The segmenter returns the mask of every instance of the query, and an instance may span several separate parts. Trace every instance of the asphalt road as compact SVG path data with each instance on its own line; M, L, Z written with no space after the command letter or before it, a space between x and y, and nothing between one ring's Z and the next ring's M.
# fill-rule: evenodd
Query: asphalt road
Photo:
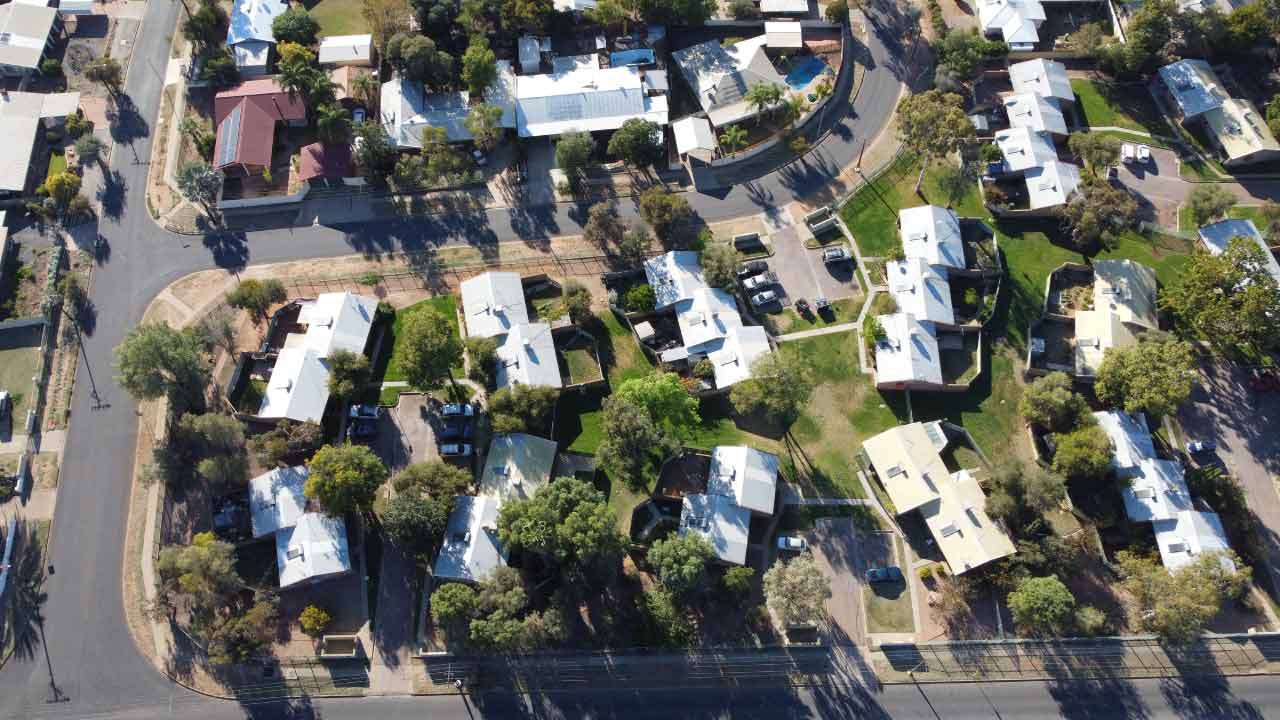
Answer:
M456 699L372 698L301 705L241 705L206 698L170 683L139 654L125 626L122 602L123 541L137 424L135 403L112 382L112 351L161 288L192 271L300 258L419 249L446 243L478 243L576 232L585 209L566 205L468 215L414 218L411 222L277 230L204 238L177 237L161 230L149 219L144 194L148 159L169 41L181 4L155 0L148 5L126 89L137 109L118 122L107 206L113 210L99 228L106 247L91 293L98 317L94 333L85 340L85 353L100 397L92 397L85 373L76 386L51 545L52 573L45 584L44 641L29 654L16 654L0 673L0 717L148 718L343 717L664 717L678 716L841 717L1173 717L1179 707L1200 707L1206 697L1238 718L1263 716L1223 693L1179 693L1173 705L1165 697L1164 684L1151 682L1102 687L1024 683L888 689L881 693L702 691L556 694L529 708L522 699L487 697L479 706ZM874 63L850 116L805 160L763 179L738 186L720 196L691 196L691 204L708 221L772 209L790 198L822 188L886 122L898 94L899 50L881 22L868 42ZM1263 707L1280 705L1276 682L1249 679L1231 686Z

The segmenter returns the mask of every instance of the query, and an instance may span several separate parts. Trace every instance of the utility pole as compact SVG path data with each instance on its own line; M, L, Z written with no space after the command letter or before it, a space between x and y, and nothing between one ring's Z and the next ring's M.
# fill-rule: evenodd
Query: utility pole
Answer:
M100 406L100 397L96 389L96 383L92 374L91 367L87 353L84 346L83 337L78 319L68 311L64 300L60 305L63 314L71 321L76 334L78 344L84 361L85 369L91 385L91 396L95 402L95 409Z

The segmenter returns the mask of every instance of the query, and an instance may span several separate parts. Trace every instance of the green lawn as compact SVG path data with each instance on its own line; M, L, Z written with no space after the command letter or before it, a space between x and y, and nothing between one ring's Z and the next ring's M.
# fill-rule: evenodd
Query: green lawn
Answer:
M781 312L766 315L765 324L773 334L784 334L814 329L856 321L864 299L861 294L855 297L833 301L831 305L832 313L830 322L822 315L811 313L808 319L791 308L784 308Z
M571 384L579 384L600 379L601 375L600 369L591 350L587 348L574 348L562 351L568 369Z
M309 13L320 25L319 37L362 34L370 33L370 29L361 12L362 3L358 0L321 0L307 6Z
M50 154L50 158L46 178L62 173L67 167L67 163L64 151L60 149L53 149Z
M451 295L443 295L427 299L398 311L390 331L391 337L383 342L392 342L392 348L382 381L402 381L407 379L404 363L405 350L402 341L402 328L408 317L420 313L439 313L447 318L455 333L460 333L457 314L457 298ZM455 377L461 377L464 369L459 365L451 369Z
M596 337L598 354L611 388L616 387L627 379L642 376L652 371L653 367L626 326L609 310L596 315L600 323L588 329ZM602 393L567 393L562 397L557 413L556 438L567 450L584 453L594 453L603 439L601 417Z
M28 346L0 350L0 390L6 390L11 394L13 426L19 429L25 421L26 415L32 404L33 377L37 371L39 355L38 347Z
M1077 105L1086 124L1091 127L1117 127L1143 131L1155 134L1166 134L1170 132L1147 89L1137 84L1121 85L1080 78L1071 79L1071 86L1077 97Z
M878 512L871 507L863 505L845 506L788 506L779 520L779 531L784 532L809 531L814 528L818 519L825 518L851 518L856 527L866 532L890 531Z
M890 583L878 583L874 585L863 585L863 597L866 611L867 631L871 633L909 633L915 631L911 594L907 584L909 577L902 582ZM898 539L893 537L894 542L900 555L901 549ZM910 568L904 568L904 572Z
M889 255L898 244L898 209L928 204L947 205L947 198L938 186L936 173L932 170L926 174L923 187L924 201L913 192L920 165L912 156L902 155L876 181L863 186L840 211L863 256L883 257ZM957 214L963 217L983 217L987 215L974 181L963 195L952 203Z

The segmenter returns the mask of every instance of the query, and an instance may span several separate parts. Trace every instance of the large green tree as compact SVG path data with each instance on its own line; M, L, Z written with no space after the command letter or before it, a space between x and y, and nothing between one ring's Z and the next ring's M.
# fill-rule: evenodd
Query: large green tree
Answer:
M1082 182L1066 204L1059 207L1058 211L1069 234L1070 243L1077 249L1086 250L1114 247L1123 233L1138 228L1138 207L1136 199L1124 189L1096 177Z
M304 490L307 497L316 500L328 515L339 517L351 512L367 511L371 508L377 491L387 478L387 471L381 460L367 446L350 444L336 447L327 445L321 448L308 463L309 473Z
M708 564L715 556L715 552L709 541L698 533L688 533L683 535L674 534L654 542L648 551L647 561L664 588L679 596L687 596L692 593L704 589L708 578L707 572Z
M625 381L615 390L614 395L644 408L653 421L668 427L678 434L685 432L700 424L699 402L685 387L679 376L674 372L655 372Z
M637 168L656 164L662 159L663 149L661 127L654 122L638 118L632 118L625 121L621 127L611 136L607 148L608 153Z
M1247 588L1252 572L1232 551L1200 553L1190 562L1170 572L1156 558L1123 550L1117 553L1116 561L1123 580L1121 585L1134 599L1143 629L1156 634L1165 642L1174 645L1189 645L1200 637L1208 623L1217 615L1225 600L1239 598Z
M465 494L472 483L472 475L466 470L439 460L416 462L400 470L392 479L392 485L398 493L416 487L432 497L445 498Z
M556 144L555 155L557 165L565 174L571 187L576 190L580 185L584 175L590 164L592 154L595 148L595 143L590 133L579 131L570 131L561 135Z
M440 497L426 494L418 485L412 485L396 495L387 502L380 518L384 529L395 544L416 555L423 555L438 546L447 528L449 516L453 509L454 499L451 495Z
M403 363L407 380L415 387L433 389L441 387L445 381L452 380L451 368L462 363L462 343L454 327L444 315L436 312L425 311L407 314L402 321Z
M1234 195L1222 187L1212 184L1197 184L1187 198L1186 205L1192 221L1198 227L1224 218L1237 201Z
M795 420L802 408L809 402L815 388L813 373L807 360L798 353L771 352L755 360L751 368L751 376L733 386L730 392L730 399L737 411L744 414L762 413L773 422L787 424Z
M1190 394L1196 374L1196 365L1191 344L1180 340L1144 340L1134 345L1109 348L1098 371L1095 390L1100 400L1114 407L1121 407L1128 413L1144 412L1154 416L1172 416Z
M200 340L195 334L175 329L164 323L143 323L133 328L115 351L117 364L120 374L117 378L123 388L138 400L154 399L167 395L178 410L202 408L204 403L204 391L209 381L209 369L202 356Z
M785 628L800 625L815 624L825 616L824 601L831 596L830 578L825 575L811 554L806 553L789 561L775 562L763 576L763 586L767 604L777 614Z
M481 98L497 77L496 55L490 47L487 38L482 35L474 35L462 57L461 79L472 97Z
M1052 462L1054 471L1068 477L1097 478L1104 476L1109 470L1112 458L1112 450L1109 439L1103 429L1095 423L1089 423L1067 433L1053 435L1056 446Z
M932 163L957 151L960 147L974 138L975 131L963 108L963 100L960 95L931 90L919 94L909 95L898 104L896 114L899 138L905 147L922 159L922 166L917 180L915 192L919 194L925 172Z
M286 42L291 42L303 45L314 45L320 29L319 23L301 6L296 6L290 8L273 19L271 25L273 36L277 43Z
M657 464L677 450L680 445L679 439L664 426L654 421L643 405L629 399L615 395L605 399L602 416L602 424L607 434L597 450L598 465L616 482L621 482L633 488L647 488L652 485L652 476Z
M1078 425L1089 410L1087 401L1074 391L1072 378L1064 372L1054 372L1038 378L1028 385L1021 398L1019 408L1021 413L1026 420L1051 432L1065 432Z
M1110 166L1114 165L1120 161L1122 142L1117 138L1099 133L1076 132L1071 134L1068 140L1068 145L1071 152L1083 160L1087 169L1092 175L1096 176Z
M495 148L501 140L504 132L502 121L503 110L501 106L492 104L482 104L471 107L464 121L464 125L471 134L475 145L483 151L489 151Z
M264 318L272 305L283 302L287 297L287 292L282 282L276 279L259 280L255 279L246 279L239 282L236 288L226 294L226 303L234 308L246 310L257 319Z
M498 433L528 432L536 434L549 434L557 402L560 394L557 388L542 386L514 385L496 391L490 398L489 408L492 429Z
M737 278L736 272L741 260L741 256L731 242L721 241L715 241L708 244L701 252L700 261L705 281L713 287L731 291L736 288Z
M603 494L590 484L574 478L561 477L543 486L530 498L504 502L499 510L498 534L505 546L533 553L558 566L571 566L581 569L612 567L620 560L626 542L616 530L616 519Z
M1064 634L1070 630L1075 617L1076 603L1075 598L1070 591L1056 576L1025 578L1008 597L1008 603L1016 625L1022 630L1038 636L1052 636Z
M1223 353L1235 354L1243 347L1264 350L1274 346L1280 336L1280 293L1275 280L1267 270L1266 254L1256 243L1246 238L1233 238L1222 253L1215 255L1198 248L1182 271L1159 295L1160 306L1174 315L1179 324Z
M641 217L664 245L674 241L676 230L693 218L693 212L685 198L671 192L661 185L655 184L641 193L639 208Z
M344 401L354 399L368 384L370 376L370 368L368 359L364 354L346 350L338 350L330 354L326 361L328 365L330 374L328 386L331 395Z

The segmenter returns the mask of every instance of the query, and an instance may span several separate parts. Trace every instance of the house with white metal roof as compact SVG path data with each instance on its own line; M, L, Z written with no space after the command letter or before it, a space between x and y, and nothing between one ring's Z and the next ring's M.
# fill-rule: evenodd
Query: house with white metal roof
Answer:
M293 527L306 511L307 505L304 488L310 470L304 465L283 468L275 468L252 479L249 484L249 504L252 534L254 538L266 537L284 528Z
M1231 571L1236 569L1235 564L1226 553L1231 549L1220 518L1216 513L1190 510L1183 510L1172 519L1154 522L1153 527L1162 562L1167 569L1172 572L1196 560L1197 556L1208 553L1220 553L1223 567Z
M779 50L800 49L804 47L803 36L803 26L797 21L766 21L764 25L765 29L766 47Z
M682 157L692 152L702 152L708 160L713 156L718 147L715 133L709 121L705 118L689 116L672 123L672 129L676 144L678 154Z
M964 269L966 265L959 219L952 210L933 205L927 205L899 210L899 225L905 257L909 259L921 259L933 266L960 269Z
M1198 235L1210 253L1218 255L1224 252L1232 239L1239 237L1254 243L1263 251L1266 272L1280 285L1280 263L1251 219L1227 219L1199 227Z
M466 336L497 338L509 332L517 325L527 324L529 320L521 277L518 273L490 271L465 280L460 285Z
M1211 66L1206 61L1199 59L1184 59L1159 68L1158 74L1170 97L1178 109L1184 120L1189 120L1221 107L1227 96Z
M691 298L678 304L676 316L684 346L691 355L705 353L718 347L731 330L743 326L734 297L722 289L705 287L694 291Z
M1044 8L1039 0L978 0L977 4L979 24L983 34L990 36L999 36L1015 51L1031 51L1039 41L1038 29L1046 18Z
M1140 465L1143 460L1156 457L1153 438L1146 424L1145 417L1140 414L1136 415L1118 411L1093 412L1093 417L1109 438L1112 448L1112 467L1118 477L1124 478L1131 477L1140 472Z
M939 423L917 423L892 428L865 441L862 448L899 514L919 512L953 573L958 575L1015 553L1015 546L1004 529L985 513L986 497L980 485L967 470L949 472L940 454L949 443Z
M762 326L742 326L730 329L719 348L707 351L707 359L711 362L714 369L714 381L717 389L728 388L751 377L754 365L758 359L772 352L768 335Z
M270 53L275 44L272 25L275 18L287 11L288 3L283 0L234 0L225 44L231 49L241 76L248 77L265 74L270 63Z
M1231 97L1208 62L1197 59L1183 59L1160 68L1158 72L1167 95L1177 107L1186 126L1200 128L1225 156L1224 165L1235 166L1280 159L1280 145L1270 130L1265 119L1247 98Z
M1011 127L1022 127L1037 132L1047 132L1065 137L1069 132L1062 111L1056 100L1034 93L1020 93L1004 97L1003 102Z
M891 389L918 388L927 389L944 386L940 351L933 323L926 321L922 322L908 313L900 312L890 315L879 315L877 319L886 335L875 344L875 371L877 387Z
M54 40L54 33L62 28L57 9L41 5L16 2L0 5L0 76L15 77L26 77L36 72Z
M708 287L702 277L698 253L693 251L670 251L664 254L645 260L644 267L647 281L654 291L656 300L655 309L660 310L683 300L690 300L696 291Z
M948 276L945 268L935 268L920 258L912 258L902 261L890 261L886 263L885 269L889 290L895 301L899 310L921 320L951 325L955 320Z
M768 35L760 35L724 47L719 40L712 40L673 52L672 56L714 127L718 127L755 117L760 110L747 103L745 98L750 89L760 85L787 86L766 52Z
M668 99L665 91L666 83L663 70L645 70L632 66L601 68L595 55L590 63L574 62L571 68L547 74L517 76L515 86L515 128L521 137L557 136L570 131L600 132L619 129L628 119L640 119L650 121L662 126L668 124Z
M445 130L448 141L457 142L472 140L472 135L465 125L465 120L469 112L469 93L465 91L426 93L422 82L409 80L400 75L381 85L379 109L381 124L392 145L399 149L422 149L422 131L428 127L439 127Z
M482 496L456 496L441 548L437 555L433 573L436 580L462 582L474 584L483 580L498 568L506 565L508 554L497 537L497 525L500 503L498 497Z
M760 12L769 15L795 15L808 13L809 9L809 4L808 0L761 0L760 5Z
M1047 163L1058 161L1058 155L1052 141L1046 133L1034 131L1025 127L1005 129L996 133L994 139L1004 158L1003 164L1006 172L1019 173L1040 168Z
M313 583L345 574L351 571L350 556L345 524L341 518L333 518L320 513L304 513L292 528L283 528L275 534L276 551L279 574L279 584L282 589Z
M1106 350L1113 347L1123 347L1136 343L1138 334L1147 330L1158 329L1158 320L1156 310L1156 281L1154 270L1130 260L1106 260L1095 262L1093 268L1093 309L1075 311L1074 361L1076 374L1085 378L1095 376L1105 357Z
M682 501L682 508L678 532L682 537L695 532L708 540L715 552L716 559L726 564L745 565L751 513L748 509L737 505L730 496L698 493L685 495Z
M1075 96L1070 83L1065 65L1056 61L1039 58L1009 65L1010 81L1016 94L1031 93L1063 102L1075 102Z
M544 322L517 324L503 338L497 349L498 360L496 382L498 388L518 385L561 388L562 381L550 324Z
M494 434L485 462L479 488L479 494L498 498L503 501L531 497L541 487L551 480L556 457L557 443L551 440L523 433Z
M330 66L351 66L368 67L373 65L373 40L371 34L356 35L330 36L321 39L319 44L318 61L321 65Z
M1053 160L1044 163L1038 167L1028 169L1024 175L1031 210L1045 210L1067 203L1080 184L1081 180L1079 168L1072 164Z
M12 91L0 91L0 137L4 137L9 149L0 155L0 198L9 195L22 195L44 180L35 169L43 163L33 162L41 131L51 128L63 122L66 116L75 112L79 105L79 93L63 93L47 94Z
M736 504L762 516L772 516L776 506L777 480L780 466L778 456L741 445L735 446L718 446L713 448L708 478L708 494L730 496Z

